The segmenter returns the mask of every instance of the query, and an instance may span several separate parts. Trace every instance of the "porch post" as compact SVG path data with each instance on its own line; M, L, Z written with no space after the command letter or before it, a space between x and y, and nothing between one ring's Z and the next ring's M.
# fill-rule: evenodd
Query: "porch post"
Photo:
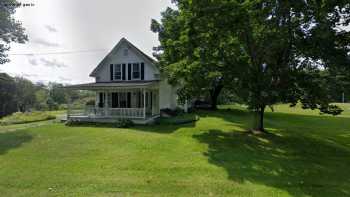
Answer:
M104 94L105 94L104 99L104 104L105 116L108 116L108 97L107 99L108 95L108 91L105 91Z
M154 116L154 98L153 100L154 95L154 91L152 89L150 92L150 100L152 101L151 104L151 115Z
M143 101L143 106L144 110L143 108L143 114L145 120L146 118L146 95L145 91L146 93L145 88L143 88L143 97L144 103Z

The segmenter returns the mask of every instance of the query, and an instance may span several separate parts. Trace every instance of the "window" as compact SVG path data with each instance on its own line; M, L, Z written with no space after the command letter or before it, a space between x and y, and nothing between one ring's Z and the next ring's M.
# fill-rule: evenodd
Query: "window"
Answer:
M118 64L114 65L114 70L113 68L114 72L114 80L121 80L122 78L122 71L121 64Z
M128 49L124 49L124 56L128 56L129 49L128 51Z
M140 67L139 63L134 63L132 69L133 67L132 71L134 71L132 73L133 79L140 79Z

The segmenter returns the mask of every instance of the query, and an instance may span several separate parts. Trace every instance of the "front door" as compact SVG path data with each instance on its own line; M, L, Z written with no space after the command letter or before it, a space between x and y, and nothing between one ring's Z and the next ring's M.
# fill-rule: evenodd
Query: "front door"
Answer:
M115 92L113 93L112 94L112 108L131 108L131 92Z

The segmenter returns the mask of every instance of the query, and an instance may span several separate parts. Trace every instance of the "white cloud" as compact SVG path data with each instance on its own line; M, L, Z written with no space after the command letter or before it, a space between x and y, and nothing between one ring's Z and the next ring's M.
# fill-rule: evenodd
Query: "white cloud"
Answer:
M60 62L55 59L50 60L45 58L40 58L40 62L41 62L43 66L50 67L55 68L53 67L60 68L67 67L67 65L62 62Z
M64 82L71 82L72 80L72 79L60 76L59 78L58 76L59 81Z
M28 59L28 61L31 65L36 66L38 65L38 63L36 59Z
M52 33L58 32L58 31L55 27L48 25L43 26L50 32L54 32Z
M22 73L21 76L27 78L37 77L40 75L36 74L28 74Z
M31 42L35 44L40 45L47 47L59 47L60 45L58 43L50 42L41 38L37 38L31 41Z
M146 53L151 55L153 47L158 45L157 35L150 31L151 18L159 19L161 11L164 11L166 7L171 5L169 0L149 0L145 1L135 0L122 1L110 0L97 1L93 0L77 0L73 1L69 0L31 0L35 5L34 7L22 8L18 8L15 15L17 20L21 21L29 37L29 42L22 44L11 43L11 49L10 54L30 54L26 56L22 55L9 55L11 62L1 65L0 67L4 72L32 74L37 74L38 76L31 76L31 80L44 82L53 81L59 82L71 80L71 83L84 83L94 81L89 76L90 73L107 54L107 52L99 52L50 55L44 54L54 52L105 49L112 49L121 38L125 37Z

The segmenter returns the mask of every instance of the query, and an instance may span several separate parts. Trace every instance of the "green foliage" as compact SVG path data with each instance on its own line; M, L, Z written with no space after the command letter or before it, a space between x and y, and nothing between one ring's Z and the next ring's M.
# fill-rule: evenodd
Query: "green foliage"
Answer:
M36 89L35 85L29 80L21 77L14 77L16 86L15 88L16 92L15 98L18 108L19 111L24 112L25 112L34 107L36 102L36 94L35 96Z
M65 90L63 84L56 83L50 82L48 86L49 90L49 94L51 99L56 103L59 105L60 104L68 103L67 102L67 90Z
M128 119L119 119L112 123L107 123L89 122L77 120L73 120L69 119L71 120L67 120L65 124L67 126L78 126L76 127L83 126L98 127L102 127L119 128L129 128L134 126L134 124L132 120Z
M72 120L70 119L66 121L65 124L67 126L75 126L90 125L91 126L95 124L90 123L92 124L84 122L83 122L76 120Z
M74 91L68 90L64 88L63 84L54 83L50 83L47 85L38 83L34 84L29 80L21 77L16 77L14 78L4 73L0 73L0 117L2 117L13 113L17 111L25 112L33 110L38 110L42 111L49 110L60 110L67 109L68 98L72 98L73 106L76 108L81 108L85 106L86 102L92 103L95 97L94 92L82 91Z
M60 109L59 108L59 104L57 102L56 103L52 97L49 97L47 101L47 103L48 109L51 111Z
M134 126L134 124L132 120L128 119L121 119L117 120L114 124L114 127L119 128L129 128Z
M28 40L28 38L25 34L22 25L19 21L15 20L13 16L17 7L18 2L15 0L1 0L0 4L0 22L1 20L0 27L0 64L3 64L10 61L5 53L6 51L10 50L10 45L9 45L11 42L24 43ZM9 6L4 6L7 4Z
M160 118L158 121L159 124L170 125L180 125L187 124L195 122L199 120L199 116L198 116L194 113L182 113L174 117L165 118L165 117Z
M160 68L166 76L170 83L179 85L180 89L178 91L179 100L182 104L187 100L202 97L211 97L214 109L216 106L216 100L221 90L224 83L224 74L227 73L217 69L216 65L222 66L221 60L213 56L219 49L217 49L212 45L202 42L204 44L195 48L189 36L190 26L186 13L168 8L162 13L161 23L155 20L152 20L151 29L153 32L157 33L161 44L159 47L155 47L156 55L159 61ZM214 49L207 53L205 53L205 49Z
M222 84L233 92L253 111L259 114L259 120L256 129L263 130L263 118L265 107L281 102L294 104L301 102L304 108L318 109L322 112L337 115L342 111L339 107L330 105L332 101L332 90L334 79L345 81L350 81L348 76L338 77L350 72L350 64L349 31L339 27L349 25L350 12L349 2L344 0L336 1L286 1L282 0L264 1L227 1L223 0L213 1L191 0L176 1L179 10L167 9L162 15L161 23L153 22L152 26L153 31L158 33L161 46L156 48L160 50L159 54L160 64L170 77L182 82L183 89L180 93L180 97L197 95L208 89L211 95L221 91L215 91L216 84ZM328 72L328 76L321 72Z
M5 73L0 73L0 118L4 116L12 113L16 111L17 109L17 105L15 101L16 89L16 85L14 79Z
M49 106L48 108L48 103L47 103L49 98L48 91L47 89L40 87L35 93L36 104L35 107L37 110L48 110Z
M95 106L95 99L91 99L87 101L86 104L86 105L91 106Z
M56 119L56 116L53 115L46 112L39 112L35 111L37 112L24 112L26 113L18 112L14 113L11 115L4 117L0 119L0 125L20 124L35 122L41 121L48 120Z

